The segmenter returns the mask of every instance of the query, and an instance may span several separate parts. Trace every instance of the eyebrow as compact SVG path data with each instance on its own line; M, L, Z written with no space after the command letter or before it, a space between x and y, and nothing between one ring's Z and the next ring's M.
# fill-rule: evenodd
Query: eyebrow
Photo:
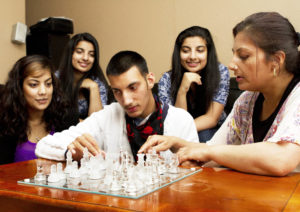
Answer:
M136 82L130 83L127 87L127 88L139 83L137 80Z
M241 47L235 50L233 49L235 48L232 48L232 52L239 52L243 50L243 47Z
M78 49L84 51L86 50L80 47L76 47L78 48L75 48L76 51ZM87 51L90 52L95 52L95 50L89 50L91 51Z
M134 85L139 83L140 82L136 81L131 83L127 86L125 87L128 88ZM116 90L121 90L118 88L111 87L111 89Z
M34 81L38 82L40 81L36 79L40 77L31 77L33 78L29 78L28 81ZM46 81L52 80L52 77L49 78L44 81Z
M242 46L238 47L235 51L239 51L244 50L249 51L249 48L248 48L244 46ZM234 48L232 48L232 51L234 51Z
M180 47L182 48L190 48L192 47L188 46L183 45L183 46ZM206 47L206 45L198 45L200 46L196 46L196 48L202 47Z

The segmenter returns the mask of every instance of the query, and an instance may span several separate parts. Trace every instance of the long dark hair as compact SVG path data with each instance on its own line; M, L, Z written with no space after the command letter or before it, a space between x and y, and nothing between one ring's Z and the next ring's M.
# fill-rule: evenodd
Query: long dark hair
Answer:
M187 70L181 65L180 53L182 45L185 39L189 37L200 37L206 41L207 53L207 63L203 70L200 71L202 84L201 86L197 86L195 102L197 111L193 115L194 117L205 113L210 105L214 94L219 86L220 79L220 75L218 65L218 60L216 51L214 43L211 35L208 29L198 26L193 26L186 29L179 34L175 42L175 44L172 59L171 82L171 95L175 104L178 90L184 74ZM192 95L189 92L188 95Z
M285 62L285 67L287 71L295 75L299 75L300 65L300 55L298 51L299 41L298 35L293 26L288 19L275 12L258 12L260 13L255 13L249 16L244 20L237 24L233 29L233 33L234 37L240 32L244 33L261 49L265 52L267 61L271 56L280 50L286 53Z
M91 34L87 33L81 33L73 36L70 40L66 46L65 51L60 63L59 68L59 77L62 83L62 87L64 92L71 102L74 107L74 112L78 114L78 101L79 89L81 84L84 79L89 78L97 78L105 84L106 88L108 88L108 84L99 63L99 59L100 55L99 50L99 46L97 41ZM94 62L92 68L87 72L86 72L75 86L73 85L74 79L74 69L72 63L72 56L77 45L81 41L86 41L92 43L95 52L94 57ZM85 95L85 98L89 101L88 95Z
M29 116L27 108L27 103L24 96L23 87L23 83L25 78L37 70L42 69L50 70L52 79L53 88L52 101L44 112L43 119L46 125L46 130L49 131L55 129L55 131L60 131L69 127L72 123L67 114L67 108L69 105L63 96L57 80L55 76L53 67L49 59L44 56L38 55L32 55L23 57L17 61L9 73L7 82L6 82L2 91L2 95L0 98L0 137L5 137L10 136L14 138L16 143L26 142L28 138L27 133L30 130L28 124L28 118Z

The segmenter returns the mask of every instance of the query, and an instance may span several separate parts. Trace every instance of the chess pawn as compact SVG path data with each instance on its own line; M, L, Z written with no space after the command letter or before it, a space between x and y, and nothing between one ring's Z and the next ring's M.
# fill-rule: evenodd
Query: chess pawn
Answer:
M147 153L146 155L146 159L144 169L144 181L147 185L151 185L153 184L152 179L152 164L150 158L150 154Z
M152 165L151 161L152 163L151 158L151 154L147 153L146 156L145 166L151 166Z
M150 150L148 154L146 154L147 158L146 159L146 166L148 167L147 169L148 175L147 173L149 180L148 178L148 183L151 184L155 184L159 182L158 164L158 155L155 150Z
M170 165L168 172L173 174L177 174L178 172L178 167L179 163L178 156L176 154L172 154L171 156Z
M144 188L145 185L144 184L143 179L141 179L139 174L141 171L137 166L135 167L134 168L132 175L133 182L135 182L135 185L138 190L139 191Z
M92 170L96 169L96 168L98 165L97 158L93 156L92 156L89 161L90 162L86 163L86 165L88 169L88 170Z
M130 180L126 188L125 187L125 192L129 193L130 194L136 194L137 191L138 193L138 190L136 186L136 183L134 181Z
M159 159L157 154L153 154L151 155L152 165L152 178L153 178L152 180L154 183L155 184L159 182L160 181L160 177L158 169L159 163L158 165L158 161Z
M79 172L81 176L89 174L88 173L88 169L87 164L89 163L87 163L85 158L82 158L80 164Z
M88 190L97 192L99 191L99 187L100 181L98 180L91 180L83 182L82 181L81 187L83 188L82 186L84 185L87 190L88 188Z
M118 191L122 189L122 187L119 180L118 172L117 170L113 170L112 176L112 180L110 190L113 191Z
M76 187L80 182L80 173L78 169L78 165L77 161L73 161L73 163L72 161L71 171L68 178L69 179L69 183L74 186Z
M161 151L160 153L159 162L158 160L159 165L158 170L160 175L161 174L166 173L168 170L168 168L169 162L167 158L171 155L169 154L173 154L169 151Z
M97 154L99 155L95 156L96 164L97 164L97 168L100 170L105 170L106 168L105 160L104 159L102 154Z
M91 157L89 163L87 165L88 169L88 178L92 180L97 180L103 178L105 168L104 161L102 157L103 156L97 156L95 157Z
M66 176L63 170L62 163L57 163L57 173L60 179L61 180L65 180L66 178Z
M144 185L143 184L140 180L137 175L138 170L137 167L132 167L129 172L129 178L127 186L125 188L125 192L127 192L129 194L134 195L142 189L143 189Z
M107 153L106 156L105 161L106 169L111 169L113 164L113 157L112 153Z
M85 158L82 158L80 164L81 165L79 169L80 176L80 180L83 187L85 187L85 182L87 181L88 177L88 170L87 163Z
M152 166L146 166L145 168L145 172L146 174L144 176L144 181L146 184L147 185L151 185L155 184L153 180L152 173Z
M37 183L41 183L46 181L46 176L43 172L43 170L42 161L38 159L37 161L36 159L37 168L37 172L35 176L34 177L34 181Z
M120 182L122 186L122 187L126 187L126 186L128 182L128 170L129 168L128 163L126 158L123 158L121 162L120 175Z
M83 158L82 159L87 162L89 161L89 152L87 147L85 147L83 151Z
M111 185L113 177L112 178L113 174L113 170L111 168L107 168L105 174L104 181L103 179L104 184L108 186Z
M57 182L48 182L48 185L54 187L63 187L65 184L65 180L60 180Z
M142 167L144 166L145 162L144 160L145 154L141 153L136 155L138 156L137 166Z
M57 168L55 164L53 164L52 163L51 168L50 174L48 178L48 182L53 183L55 183L59 181L60 179L59 175L57 173Z
M72 178L79 178L80 177L80 173L78 169L78 162L77 161L73 161L72 164L71 172L70 173L69 177Z
M89 172L88 177L89 179L94 180L98 180L102 178L103 176L100 171L99 169L91 169Z
M160 175L166 172L167 171L166 167L165 160L164 158L158 158L158 172Z
M70 174L72 169L72 154L69 150L67 153L66 164L66 169L65 167L64 171L66 174Z

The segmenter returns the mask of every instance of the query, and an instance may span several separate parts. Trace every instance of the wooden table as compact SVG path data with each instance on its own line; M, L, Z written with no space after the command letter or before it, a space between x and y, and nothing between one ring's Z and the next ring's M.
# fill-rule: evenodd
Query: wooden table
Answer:
M17 180L22 180L26 178L32 178L36 172L36 160L10 164L0 166L0 211L40 211L45 212L52 211L56 212L63 211L131 211L240 211L300 211L300 186L299 188L300 177L300 173L293 173L286 177L269 177L246 174L224 169L219 169L205 168L200 172L138 199L131 199L95 194L43 187L17 184ZM45 160L45 163L50 164L54 162Z

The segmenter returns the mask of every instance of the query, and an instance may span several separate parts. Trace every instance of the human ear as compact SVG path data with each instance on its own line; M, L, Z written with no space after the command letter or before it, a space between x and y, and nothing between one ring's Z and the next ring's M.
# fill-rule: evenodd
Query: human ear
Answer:
M146 80L149 88L152 89L154 87L155 81L155 77L153 73L151 72L149 72L146 77Z
M284 52L280 50L281 51L277 51L272 57L273 57L273 68L275 68L279 71L284 69L286 67L284 67L286 55L285 52Z

